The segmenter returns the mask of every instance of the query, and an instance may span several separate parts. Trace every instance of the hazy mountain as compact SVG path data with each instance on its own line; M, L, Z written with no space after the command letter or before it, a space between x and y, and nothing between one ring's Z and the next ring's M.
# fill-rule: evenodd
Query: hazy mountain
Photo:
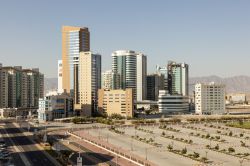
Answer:
M203 83L210 83L208 82L222 83L226 85L226 91L229 93L233 92L237 92L250 93L250 76L237 76L224 78L216 76L207 76L203 77L191 77L190 80L190 94L194 89L195 82L196 83L200 82ZM45 92L49 90L53 90L57 89L57 78L45 78Z
M45 92L47 92L51 90L57 90L57 86L58 82L57 84L57 78L45 78L44 81L45 88Z
M250 76L238 76L223 78L216 76L207 76L205 77L194 77L190 78L190 91L191 93L194 89L194 84L199 82L203 83L207 83L212 82L225 84L226 86L226 92L229 93L237 92L250 93Z

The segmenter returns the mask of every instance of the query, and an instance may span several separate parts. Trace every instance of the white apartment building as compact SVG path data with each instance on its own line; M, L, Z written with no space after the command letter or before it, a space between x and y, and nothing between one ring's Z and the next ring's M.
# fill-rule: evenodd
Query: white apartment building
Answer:
M199 83L195 85L195 113L198 114L223 114L225 111L225 85L221 84L216 84L212 82L212 83L207 84Z
M100 86L104 89L119 89L119 76L116 72L115 74L112 70L108 70L102 73L102 86Z
M57 93L59 93L60 94L64 92L62 85L62 60L58 60L58 84Z

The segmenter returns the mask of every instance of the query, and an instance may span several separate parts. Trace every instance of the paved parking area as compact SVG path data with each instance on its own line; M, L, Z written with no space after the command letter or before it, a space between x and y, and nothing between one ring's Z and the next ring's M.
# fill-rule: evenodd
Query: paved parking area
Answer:
M107 128L86 128L82 130L99 139L110 143L115 146L131 151L131 152L155 163L158 165L167 166L178 165L216 165L235 166L240 165L245 166L250 165L250 155L242 157L236 156L234 155L238 153L250 153L250 140L245 139L246 137L250 137L250 133L246 130L223 126L225 124L215 123L212 126L220 126L225 129L209 127L212 123L206 124L202 124L189 124L185 126L181 124L177 125L167 125L167 128L176 129L176 131L163 129L160 129L158 125L150 126L138 126L136 130L135 127L117 127L114 129L124 134L115 133ZM187 149L187 154L199 153L199 158L206 157L210 163L206 164L181 155L169 151L168 147L169 145L178 150ZM159 147L150 144L146 142L139 141L138 139L134 139L135 137L148 140L151 139L160 145ZM200 137L208 135L214 138L219 136L220 140L225 140L221 142L215 139L204 138ZM232 147L236 151L231 154L227 153L229 147ZM207 148L209 144L212 148L218 145L218 151ZM227 136L223 133L233 131L233 136ZM234 137L234 135L239 135L240 133L244 133L244 137ZM167 136L172 138L168 138L162 137L162 131ZM192 140L192 143L185 142L182 140ZM241 146L243 141L245 143L246 147ZM198 132L201 136L195 136ZM220 151L224 149L225 153ZM187 128L187 126L192 127L194 128ZM193 135L189 134L193 132ZM176 139L172 139L173 136ZM217 132L219 129L220 133Z

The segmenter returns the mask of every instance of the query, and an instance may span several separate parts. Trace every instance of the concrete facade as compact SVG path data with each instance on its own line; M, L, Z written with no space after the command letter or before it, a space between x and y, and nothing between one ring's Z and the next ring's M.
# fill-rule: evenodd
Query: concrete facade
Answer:
M189 112L189 98L187 96L177 95L171 95L165 90L160 90L159 93L158 103L159 111L160 113L173 114L178 113L182 113Z
M69 117L73 116L73 98L68 95L69 94L64 93L63 94L52 96L47 96L44 98L39 99L39 109L37 110L38 114L38 119L41 121L51 121L55 119L57 119Z
M106 114L109 116L113 114L117 114L121 115L125 117L133 117L134 108L133 97L133 89L129 88L131 89L121 90L111 90L99 89L98 94L98 110L102 113Z
M119 86L120 83L119 76L117 73L112 72L112 70L108 70L102 73L102 88L105 89L117 89L121 88Z
M225 113L225 85L221 84L216 84L212 82L213 83L207 84L199 83L195 85L195 113L198 114L221 114Z
M63 70L62 65L62 60L58 60L58 64L57 69L58 67L58 74L57 72L58 76L57 75L58 79L58 83L57 92L60 94L64 92L64 90L62 84L62 68Z
M16 67L1 67L0 72L0 108L38 108L38 100L39 98L44 96L44 75L39 72L39 69L23 69L19 66L14 66Z
M97 111L98 99L98 91L101 87L101 55L97 54L93 54L92 52L82 52L80 53L79 66L79 103L76 103L74 107L75 107L76 110L79 110L81 115L90 116Z

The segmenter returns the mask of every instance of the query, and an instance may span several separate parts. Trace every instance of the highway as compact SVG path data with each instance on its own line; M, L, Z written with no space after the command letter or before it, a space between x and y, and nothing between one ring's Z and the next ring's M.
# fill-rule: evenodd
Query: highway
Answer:
M12 156L13 156L13 164L16 166L24 166L29 165L34 166L32 165L39 166L52 166L57 165L59 164L54 162L56 161L51 161L51 159L47 157L48 156L43 153L28 137L24 135L20 129L16 127L13 123L6 123L5 121L5 132L8 133L9 138L5 138L5 139L8 145L13 144L19 149L19 152L14 152Z

